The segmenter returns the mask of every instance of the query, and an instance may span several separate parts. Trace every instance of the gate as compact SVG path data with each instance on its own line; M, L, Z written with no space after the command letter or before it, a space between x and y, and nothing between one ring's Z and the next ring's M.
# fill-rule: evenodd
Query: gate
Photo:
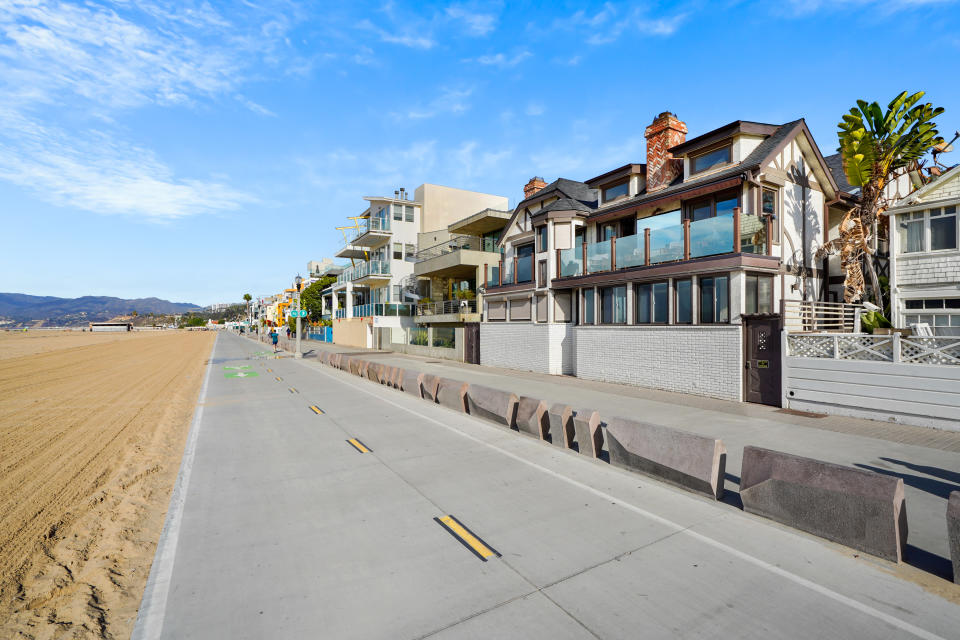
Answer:
M744 338L744 377L745 401L750 402L778 406L782 405L781 384L781 375L782 361L780 332L781 328L781 319L779 315L743 315L745 325Z
M480 323L466 323L464 326L465 343L464 348L464 356L465 362L475 364L480 364Z

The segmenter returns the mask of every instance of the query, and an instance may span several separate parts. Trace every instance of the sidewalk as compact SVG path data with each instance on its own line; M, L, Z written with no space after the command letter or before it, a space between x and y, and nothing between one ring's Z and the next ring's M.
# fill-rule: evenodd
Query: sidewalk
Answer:
M566 377L508 370L303 340L301 346L308 364L322 351L363 354L365 359L509 391L555 403L599 410L602 418L617 416L644 420L723 439L728 451L727 461L726 502L739 506L739 480L743 447L750 444L899 477L904 479L909 529L906 563L948 579L951 575L946 519L948 493L960 489L960 433L834 416L814 417L762 406ZM281 346L292 352L294 343L281 338Z

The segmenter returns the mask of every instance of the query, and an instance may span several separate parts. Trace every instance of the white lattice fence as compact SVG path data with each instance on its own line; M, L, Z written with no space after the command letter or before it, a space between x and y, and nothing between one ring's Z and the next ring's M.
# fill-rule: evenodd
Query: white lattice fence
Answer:
M943 365L960 365L960 337L905 337L900 339L900 360L904 363Z
M787 334L787 352L789 356L807 358L812 358L933 365L960 366L960 337L903 337L897 334L889 335L843 334Z

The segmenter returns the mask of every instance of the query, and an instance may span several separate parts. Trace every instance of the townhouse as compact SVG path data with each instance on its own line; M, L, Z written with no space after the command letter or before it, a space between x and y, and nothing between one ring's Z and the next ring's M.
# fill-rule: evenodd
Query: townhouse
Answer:
M816 250L826 242L830 205L838 200L837 184L803 119L777 125L740 120L687 140L687 125L670 112L663 112L645 130L647 145L646 163L624 165L583 182L561 178L549 184L538 177L530 181L502 236L503 261L487 270L480 344L482 363L724 398L780 405L780 312L790 301L825 300L829 286L825 262L815 259Z
M424 296L413 269L418 245L444 242L450 239L449 224L483 209L492 208L506 209L508 200L504 197L424 183L416 188L412 198L405 189L396 190L393 197L364 197L369 206L359 215L352 219L357 223L349 228L345 243L335 256L351 260L351 265L339 275L336 283L324 292L333 316L333 339L335 343L361 347L377 347L383 333L376 329L388 329L391 342L419 340L419 334L410 332L414 326L415 302Z

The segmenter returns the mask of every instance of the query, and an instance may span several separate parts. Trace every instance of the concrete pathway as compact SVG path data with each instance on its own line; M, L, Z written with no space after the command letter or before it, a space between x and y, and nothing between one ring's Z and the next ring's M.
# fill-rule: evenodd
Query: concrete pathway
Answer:
M543 399L549 404L559 402L600 411L601 416L619 416L649 421L723 439L728 449L726 501L739 507L739 483L743 446L754 445L900 477L904 479L909 525L909 536L906 563L948 580L952 574L946 530L946 509L949 492L960 490L960 433L844 417L811 417L786 413L777 408L584 380L566 376L554 376L457 363L388 352L369 351L364 357L374 360ZM309 362L321 349L357 353L365 350L304 340L301 344Z
M630 473L309 361L251 358L263 346L225 333L218 339L198 420L194 424L178 486L133 638L640 638L955 637L960 607L932 591L957 599L952 584L920 585L903 579L901 569ZM435 520L450 515L498 554L485 560ZM245 366L257 376L226 377L226 366Z

